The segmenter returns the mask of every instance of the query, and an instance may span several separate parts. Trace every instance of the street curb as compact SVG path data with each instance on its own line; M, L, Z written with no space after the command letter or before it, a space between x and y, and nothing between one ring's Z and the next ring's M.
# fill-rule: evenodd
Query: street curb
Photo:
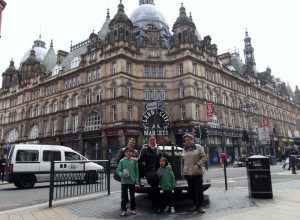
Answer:
M62 207L63 205L75 203L81 201L79 202L89 201L87 200L97 199L101 197L110 196L106 193L108 192L102 192L100 193L95 193L87 195L82 195L70 198L67 198L53 201L52 207L49 207L49 202L45 203L38 204L24 207L8 210L4 211L0 211L0 214L12 213L17 211L21 211L30 209L39 208L49 208L49 209L57 207ZM111 194L120 193L120 191L119 191L111 193Z

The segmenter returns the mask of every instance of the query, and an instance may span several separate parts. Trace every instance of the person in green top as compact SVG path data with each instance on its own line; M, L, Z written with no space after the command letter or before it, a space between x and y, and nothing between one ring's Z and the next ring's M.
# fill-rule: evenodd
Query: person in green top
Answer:
M136 161L132 158L133 150L130 148L126 147L124 150L125 157L120 161L117 170L118 173L121 178L121 209L120 216L125 216L127 211L127 203L129 202L128 195L128 191L129 189L130 199L130 204L131 212L134 216L135 215L137 214L136 210L135 193L135 184L138 183L139 176L138 165Z
M160 187L163 191L165 197L166 203L166 207L164 210L164 212L168 212L175 213L174 206L174 200L172 192L174 186L176 185L175 178L173 171L171 170L167 167L168 165L169 164L167 159L163 157L160 157L159 162L160 166L157 171L157 175L159 176L159 181Z

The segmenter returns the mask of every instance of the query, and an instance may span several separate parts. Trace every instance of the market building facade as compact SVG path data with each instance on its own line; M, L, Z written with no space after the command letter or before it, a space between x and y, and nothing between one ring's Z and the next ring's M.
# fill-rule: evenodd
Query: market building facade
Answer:
M223 149L231 158L248 154L274 155L282 153L285 147L293 146L294 133L300 130L300 93L298 86L291 96L285 83L277 82L271 74L271 69L267 68L265 72L257 73L255 66L254 51L247 30L244 39L245 46L244 50L245 62L243 63L238 52L218 54L217 44L212 44L210 36L201 37L191 16L187 14L184 5L179 6L180 12L172 28L172 33L163 15L153 2L140 0L139 5L128 18L121 1L116 12L112 19L108 10L105 22L98 33L91 33L87 40L71 46L69 52L59 50L56 54L52 41L48 50L45 42L39 37L25 54L19 66L10 61L10 65L2 75L3 79L0 94L0 145L3 152L13 144L22 143L58 144L68 146L91 159L105 159L109 154L113 159L118 149L125 146L129 138L133 137L136 141L136 147L140 149L150 135L156 136L160 145L175 144L179 146L183 145L182 137L184 133L194 133L194 127L200 125L208 129L208 137L205 141L206 148L210 156L211 163L215 163L216 158ZM145 104L157 101L164 103L161 109L145 110ZM257 128L268 127L268 136L260 140ZM247 133L247 139L243 134Z

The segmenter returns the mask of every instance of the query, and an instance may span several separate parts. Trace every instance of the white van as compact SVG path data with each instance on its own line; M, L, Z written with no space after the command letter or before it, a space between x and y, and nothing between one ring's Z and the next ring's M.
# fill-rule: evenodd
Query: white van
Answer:
M38 182L50 182L50 169L52 157L54 161L61 161L61 163L55 163L55 171L63 172L84 171L85 173L84 179L77 181L79 182L94 183L98 178L99 172L103 172L104 170L103 166L97 164L92 162L79 162L82 161L88 161L88 159L68 147L55 145L22 144L17 144L11 148L7 160L7 166L5 178L8 182L12 183L19 188L31 188ZM78 163L66 163L72 161L78 161Z

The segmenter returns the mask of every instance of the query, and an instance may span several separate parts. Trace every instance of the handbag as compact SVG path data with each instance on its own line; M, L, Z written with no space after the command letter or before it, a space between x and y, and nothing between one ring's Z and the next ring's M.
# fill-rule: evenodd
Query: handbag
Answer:
M118 173L116 169L116 171L114 173L113 177L116 181L121 182L121 178Z

